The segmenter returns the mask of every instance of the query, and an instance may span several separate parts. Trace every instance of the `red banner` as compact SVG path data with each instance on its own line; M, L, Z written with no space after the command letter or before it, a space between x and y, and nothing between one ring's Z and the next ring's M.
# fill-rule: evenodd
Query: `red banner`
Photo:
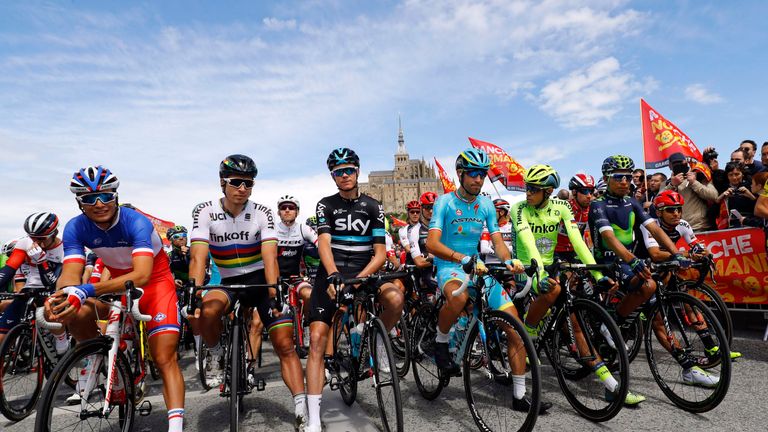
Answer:
M708 232L696 233L697 238L705 244L707 249L714 256L716 269L714 277L717 283L714 287L722 297L725 302L748 304L768 304L768 260L766 256L766 249L765 236L763 230L756 228L737 228ZM684 277L691 279L696 277L695 270L688 270ZM682 249L687 249L682 238L677 245ZM705 281L711 284L711 280Z
M524 176L524 168L501 148L494 144L469 137L469 141L473 147L483 150L488 154L491 162L491 167L489 175L491 181L499 181L510 191L525 191Z
M170 246L170 241L166 237L166 231L176 225L172 222L168 221L157 218L136 208L134 209L143 215L148 218L153 225L160 236L164 246Z
M655 169L668 165L668 157L674 153L681 153L690 159L701 161L703 156L692 140L675 125L661 115L641 98L641 114L642 134L644 149L645 165L646 169Z
M444 193L452 192L456 190L456 185L451 179L445 171L442 166L436 158L434 158L438 171L439 176L442 183Z
M407 222L399 219L394 216L390 216L391 219L393 224L398 227L408 226L407 225L409 224Z

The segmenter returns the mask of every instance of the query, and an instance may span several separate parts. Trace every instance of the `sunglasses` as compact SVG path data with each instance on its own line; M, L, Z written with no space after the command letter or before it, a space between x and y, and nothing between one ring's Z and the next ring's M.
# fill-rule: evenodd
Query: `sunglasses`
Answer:
M186 239L187 235L186 233L178 233L171 236L172 241L173 240L184 239Z
M632 174L612 174L611 177L614 181L619 182L625 181L630 182L632 179Z
M421 208L422 210L426 210L431 211L433 210L433 205L422 205Z
M478 178L476 177L485 178L487 175L487 171L479 169L473 169L471 170L465 170L464 172L469 176L473 178Z
M290 205L281 205L279 208L279 210L284 211L293 211L297 210L297 207L289 204Z
M335 177L341 177L345 175L350 176L351 176L357 172L357 168L353 167L347 167L343 168L339 168L331 171L332 175Z
M531 185L526 184L526 192L534 194L537 193L543 189L543 188L537 186Z
M593 190L595 189L583 188L581 189L577 189L577 192L584 195L593 195L595 191Z
M51 233L47 235L43 236L37 236L29 235L29 237L35 240L42 240L40 241L46 240L50 238L55 237L58 233L58 228Z
M229 178L222 178L226 183L234 188L239 188L243 186L247 189L253 188L255 182L251 179Z
M682 207L678 206L673 206L671 207L665 207L663 210L665 213L672 214L679 212L682 213Z
M77 196L76 199L80 204L85 205L91 206L96 205L97 202L100 201L104 204L110 203L116 200L118 196L118 192L100 192Z
M420 210L411 210L407 213L412 214L419 214L420 212Z

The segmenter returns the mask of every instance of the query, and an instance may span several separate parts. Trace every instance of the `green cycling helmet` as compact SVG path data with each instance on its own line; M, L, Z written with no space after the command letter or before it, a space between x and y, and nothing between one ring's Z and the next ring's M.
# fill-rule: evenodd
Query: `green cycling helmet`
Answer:
M560 184L560 177L556 171L550 165L542 164L537 164L528 168L524 177L524 181L526 185L531 185L543 188L557 188Z
M186 235L188 231L185 227L180 225L176 225L176 226L169 228L166 232L166 236L168 240L172 240L171 239L173 235L182 233Z
M633 160L627 156L621 155L613 155L605 159L602 165L602 175L607 176L618 170L625 170L630 171L634 170L635 166Z
M466 149L457 157L455 167L458 170L489 170L490 166L490 160L486 152L482 150L473 148Z

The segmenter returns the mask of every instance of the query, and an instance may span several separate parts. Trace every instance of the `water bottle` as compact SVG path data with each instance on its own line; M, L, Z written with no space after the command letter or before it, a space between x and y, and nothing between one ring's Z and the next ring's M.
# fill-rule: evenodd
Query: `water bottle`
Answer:
M359 352L361 339L361 335L363 331L363 326L362 322L353 327L350 331L350 336L352 347L352 355L357 358L359 356Z
M615 343L612 338L609 331L604 323L601 323L600 328L600 332L603 336L608 344L612 349L616 349Z

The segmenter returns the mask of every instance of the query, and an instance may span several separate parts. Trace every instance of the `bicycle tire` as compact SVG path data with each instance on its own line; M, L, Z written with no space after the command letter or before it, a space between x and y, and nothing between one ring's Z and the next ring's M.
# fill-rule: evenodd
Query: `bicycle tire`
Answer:
M105 338L102 337L78 344L77 348L64 356L54 370L43 390L34 428L35 432L51 432L50 422L54 419L53 413L54 405L61 397L71 394L71 390L67 385L60 393L59 389L67 376L70 369L84 363L86 358L92 355L102 356L106 360L111 343ZM124 353L118 351L116 359L116 370L125 387L125 403L120 405L114 405L117 411L117 428L110 425L99 424L104 430L89 424L87 429L91 431L107 430L112 431L116 429L125 432L132 432L135 412L133 380L131 376L129 362ZM69 430L74 430L78 427L72 427L69 420L82 414L78 406L74 409L68 409L56 408L60 411L72 411L72 416L65 420L70 426ZM90 394L104 396L104 388L103 385L94 388ZM106 366L102 360L99 370L103 381L106 381ZM105 422L104 418L86 417L83 421L94 418L101 423ZM65 415L56 413L55 419L63 419ZM110 415L115 415L113 410ZM96 406L97 410L101 407Z
M240 378L243 357L241 357L241 329L239 325L232 325L231 344L229 351L229 364L230 368L229 379L229 383L230 427L230 432L237 432L239 427L239 421L241 405L240 393L241 376Z
M6 335L0 347L0 379L2 383L0 387L0 413L10 420L19 421L30 415L33 411L42 391L44 376L44 356L36 338L34 337L30 323L22 322L13 327ZM6 382L6 377L11 378L27 370L29 375L35 375L29 383L33 386L29 388L29 398L19 405L17 399L13 401L9 400L8 394L5 389L17 388L16 384L11 386L11 381ZM31 358L22 359L24 351L31 353ZM22 362L20 371L18 362Z
M382 321L376 317L370 323L368 337L374 383L383 431L388 432L394 431L401 432L405 429L402 410L402 403L399 382L399 377L389 335ZM384 395L386 388L392 388L391 398ZM387 365L380 364L382 360L387 362ZM378 351L383 348L384 354ZM392 425L394 419L394 429Z
M339 388L342 399L347 406L351 406L355 402L358 388L357 383L358 360L352 354L352 343L347 322L341 322L344 316L344 312L338 312L333 323L333 335L334 339L333 344L334 349L333 354L333 366L339 382Z
M722 298L716 290L705 282L697 285L694 281L680 281L678 286L682 292L689 293L692 291L697 291L698 295L691 294L694 298L701 300L713 312L720 323L726 335L729 346L733 344L733 327L732 318L725 303ZM705 297L708 299L701 299Z
M426 303L417 310L411 332L411 360L414 379L420 394L427 400L433 400L437 398L446 384L445 380L441 379L440 373L434 358L434 352L437 320L435 308L432 304Z
M405 316L402 314L395 326L397 337L395 338L390 337L392 345L393 352L397 366L398 376L401 378L405 377L408 373L410 368L410 341L409 330Z
M208 357L210 354L209 349L203 338L201 336L199 345L197 349L198 374L202 387L207 391L213 388L208 382L207 374L209 367L209 361L217 361L213 358L209 359Z
M469 409L479 430L484 432L516 430L521 431L531 431L534 427L538 417L541 395L541 377L535 348L522 323L513 317L501 311L488 311L482 323L478 321L468 330L468 345L462 363L465 394ZM500 369L509 365L508 351L504 345L487 346L491 334L502 333L505 341L507 341L507 334L501 329L510 327L520 339L523 352L519 354L530 359L529 372L530 392L526 391L531 399L531 408L526 414L512 410L513 387L511 373ZM480 368L473 369L473 357L470 348L476 339L481 339L481 325L486 332L486 344L484 363ZM507 417L493 420L491 413ZM501 374L508 379L498 379ZM512 420L510 416L523 417ZM501 365L492 368L493 363ZM486 413L485 406L490 407Z
M573 350L566 320L570 320L570 316L562 312L557 318L556 329L549 343L547 354L554 369L561 389L569 403L578 414L594 422L604 422L614 417L620 412L627 394L630 376L627 352L622 349L611 349L606 339L600 332L601 325L605 326L616 347L625 345L620 330L608 313L599 304L587 299L579 298L574 300L569 313L575 317L588 344L603 358L608 354L614 357L612 375L620 385L613 391L611 401L607 400L605 386L593 373L583 373L584 371L591 372L593 368L586 363L595 355L593 351L587 360L581 358L581 354ZM578 370L582 372L579 376L569 375L566 371Z
M645 343L647 360L653 376L663 393L675 404L688 412L699 413L710 411L719 405L726 396L731 381L731 368L730 351L724 331L714 314L704 303L688 294L678 292L666 293L666 298L663 303L657 302L651 310L646 328ZM659 341L652 330L653 322L657 312L663 306L670 326L675 326L688 341L695 335L699 341L696 345L687 347L691 354L703 352L704 342L700 340L693 326L702 323L694 322L688 323L690 313L694 313L703 317L704 323L717 342L719 347L717 353L719 363L708 370L719 370L719 381L708 396L700 400L693 401L682 395L678 394L678 390L687 389L686 385L676 381L679 377L682 382L682 373L680 365L662 344L661 350L653 348L653 340ZM672 357L671 365L666 367L661 364L666 356ZM662 375L670 369L674 369L674 375L667 378ZM685 309L686 304L692 312L678 312ZM691 386L695 395L700 387ZM692 334L686 335L687 329L693 330ZM659 352L658 358L655 352Z

